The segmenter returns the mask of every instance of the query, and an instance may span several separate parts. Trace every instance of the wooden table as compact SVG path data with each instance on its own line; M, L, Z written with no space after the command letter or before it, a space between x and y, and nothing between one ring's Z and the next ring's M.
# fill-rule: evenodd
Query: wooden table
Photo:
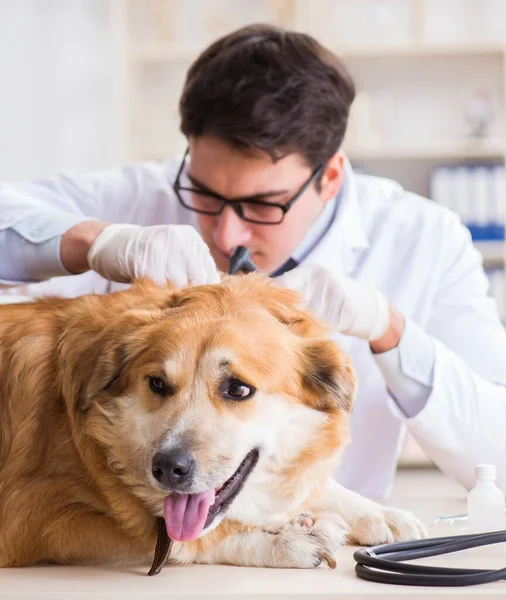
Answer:
M355 600L371 596L385 598L429 598L433 600L452 594L468 600L488 595L506 598L506 581L467 588L424 588L378 584L360 580L354 574L353 548L345 547L339 552L337 570L332 570L322 567L312 570L284 570L213 566L166 567L157 577L146 577L146 569L121 569L62 567L55 566L0 570L0 600L82 599L113 600L134 598L145 599L186 599L213 597L217 599L236 598L247 600L254 598L284 600L289 598L293 600L334 598ZM398 473L390 504L412 510L429 526L438 515L450 515L465 512L465 490L434 470L411 470ZM506 552L493 548L469 551L455 555L426 560L432 564L456 566L475 566L479 568L500 568L506 566ZM458 531L449 530L445 534L452 535Z

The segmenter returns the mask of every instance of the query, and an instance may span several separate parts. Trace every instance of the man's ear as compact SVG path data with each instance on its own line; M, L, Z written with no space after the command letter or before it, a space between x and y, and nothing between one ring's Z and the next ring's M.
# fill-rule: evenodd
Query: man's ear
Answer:
M330 412L341 410L351 412L356 392L357 385L356 376L351 364L351 360L347 354L341 350L335 342L329 339L313 340L303 346L300 355L299 373L302 397L307 404L319 411Z
M320 199L325 203L333 199L339 191L342 185L344 177L344 155L342 151L338 151L331 157L327 163L321 179L321 186Z

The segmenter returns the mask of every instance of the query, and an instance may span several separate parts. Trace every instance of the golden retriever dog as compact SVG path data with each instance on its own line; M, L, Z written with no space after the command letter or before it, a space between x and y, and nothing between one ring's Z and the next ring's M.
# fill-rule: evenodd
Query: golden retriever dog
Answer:
M355 376L349 359L330 338L322 324L301 308L299 294L276 286L274 281L256 274L226 278L217 285L159 288L147 281L137 282L131 289L104 296L91 295L73 299L52 298L0 307L0 566L23 566L43 562L66 564L150 564L162 517L173 544L170 562L218 563L249 566L311 568L325 561L333 568L337 549L346 541L364 545L423 537L424 526L409 512L386 508L338 485L332 477L348 438L348 422L356 387Z

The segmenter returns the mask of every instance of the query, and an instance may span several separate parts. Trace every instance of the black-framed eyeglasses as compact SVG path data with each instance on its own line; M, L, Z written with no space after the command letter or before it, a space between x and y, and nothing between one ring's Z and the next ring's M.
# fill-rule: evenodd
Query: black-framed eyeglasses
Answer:
M321 164L312 173L309 179L303 184L292 198L283 204L251 199L245 200L240 198L234 199L227 199L216 193L201 188L182 185L181 180L186 159L190 150L187 147L175 180L172 186L177 197L182 206L197 213L214 216L220 215L226 206L230 206L241 219L248 222L265 225L273 225L280 224L288 211L310 186L322 171L325 165Z

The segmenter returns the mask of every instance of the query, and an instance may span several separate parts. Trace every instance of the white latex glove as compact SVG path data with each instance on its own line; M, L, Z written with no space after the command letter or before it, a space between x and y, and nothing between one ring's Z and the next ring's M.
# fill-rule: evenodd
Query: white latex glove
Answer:
M292 289L297 291L303 296L305 308L311 311L334 331L348 335L372 341L379 339L385 334L389 327L390 322L389 305L384 295L374 288L343 275L338 276L318 265L307 264L298 267L276 278L275 282L283 287Z
M88 252L88 263L90 268L111 281L128 283L137 278L148 277L158 284L163 285L169 280L181 287L190 284L204 284L219 283L220 275L208 248L194 227L187 225L162 225L142 227L137 225L114 224L106 227L99 235Z

